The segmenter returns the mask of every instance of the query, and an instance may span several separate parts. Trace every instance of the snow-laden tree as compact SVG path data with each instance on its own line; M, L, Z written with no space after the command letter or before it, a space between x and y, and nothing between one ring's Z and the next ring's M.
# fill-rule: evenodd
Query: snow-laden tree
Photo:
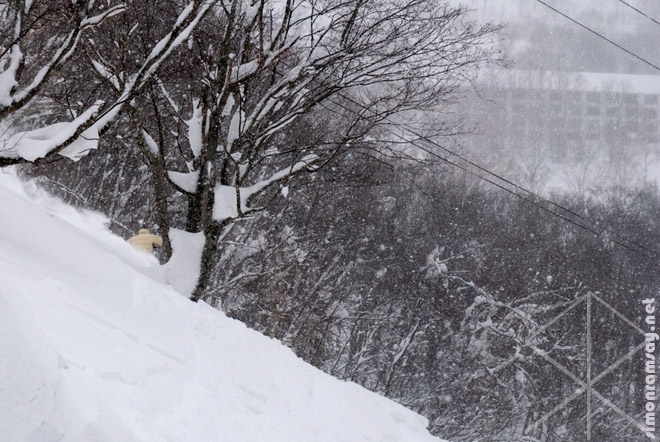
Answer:
M383 126L402 122L410 112L445 104L453 99L462 80L481 64L494 59L487 42L497 29L489 25L480 27L469 21L465 8L425 0L253 1L237 0L218 4L187 39L186 44L158 72L147 93L132 102L130 115L139 135L139 144L160 190L166 177L188 201L187 230L204 234L205 244L201 259L200 277L191 299L202 299L218 255L218 241L225 227L259 209L258 196L297 173L316 169L349 149L372 149L376 156L382 144L377 142ZM120 90L116 75L98 53L97 71ZM167 208L162 206L160 224L167 221ZM162 194L155 199L164 206L167 198Z
M55 149L65 155L76 155L73 151L67 152L61 151L90 127L88 123L101 108L100 103L94 103L67 125L51 126L50 130L40 127L27 132L20 131L20 119L30 116L25 107L38 101L38 96L56 73L74 55L84 32L125 9L123 4L95 6L93 1L60 2L56 1L21 1L17 0L0 3L0 95L0 120L2 132L0 136L0 166L41 158ZM19 126L18 130L11 126Z
M69 80L84 84L90 79L84 77L85 67L79 63L95 63L88 58L76 58L85 38L93 46L96 27L113 26L110 22L118 16L130 15L132 6L117 2L97 2L93 0L54 1L50 0L11 0L0 3L0 167L37 161L58 155L77 159L97 147L99 136L145 86L161 64L190 33L216 2L212 0L195 0L173 4L177 16L156 39L150 51L129 69L123 71L111 80L120 93L108 100L100 93L89 96L64 96L59 104L51 95L60 84ZM103 65L93 65L97 69L104 70ZM73 74L74 78L66 78L66 73ZM109 51L119 48L104 48Z

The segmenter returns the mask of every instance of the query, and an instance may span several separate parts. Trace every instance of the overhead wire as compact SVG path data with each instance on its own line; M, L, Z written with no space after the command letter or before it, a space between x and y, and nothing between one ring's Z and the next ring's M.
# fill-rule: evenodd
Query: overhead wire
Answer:
M645 64L659 71L660 71L660 66L642 57L618 43L612 40L598 32L585 25L577 20L564 13L542 0L534 0L560 15L577 25L589 32L604 40L633 57Z
M387 126L380 126L381 129L393 135L402 141L408 143L433 157L459 169L512 195L529 203L543 211L564 221L574 225L598 237L606 237L611 243L616 244L630 251L644 255L649 258L656 258L660 253L633 240L627 238L609 229L601 227L597 222L593 221L571 209L545 198L482 166L455 152L424 135L419 133L406 125L395 122L388 115L381 119L401 129L464 163L460 164L440 154L433 149L423 146L418 142L405 137ZM542 0L535 0L545 6L593 34L594 34L646 64L660 71L660 67L643 58L546 3ZM343 93L338 92L334 95L366 111L372 112L377 116L376 112ZM349 112L355 111L344 104L328 97L327 101ZM329 108L321 103L323 107L332 112L338 112Z
M632 5L623 0L617 0L621 3L632 9L641 15L647 18L660 26L660 22L659 22L655 19Z
M419 133L407 126L392 121L388 116L383 119L418 138L477 169L488 176L481 175L471 168L457 163L427 147L422 146L414 140L410 140L386 126L380 128L434 157L525 201L530 204L551 215L557 217L586 231L598 237L606 235L608 240L630 251L642 254L649 258L657 257L660 253L637 242L624 237L610 230L601 227L595 222L564 206L542 197L527 189L481 166L443 146L435 141ZM365 106L344 94L338 93L337 95L355 105L367 110ZM333 100L328 100L334 104L348 111L353 111L343 104ZM546 206L551 206L566 213L561 213ZM585 223L577 222L573 217L586 222ZM521 190L524 194L520 194L517 190Z
M413 140L408 139L384 125L381 128L405 142L409 143L426 153L469 174L478 178L537 207L543 211L574 225L596 236L607 236L609 241L631 251L639 253L649 257L657 257L660 253L657 251L608 229L602 227L597 223L571 209L541 196L482 166L451 150L426 136L422 135L408 126L396 123L386 116L383 120L400 128L412 135L468 165L461 165L440 154L434 150L423 146ZM551 6L542 0L535 0L551 10L637 59L659 71L660 67L585 25L575 19ZM367 107L342 93L338 93L337 96L365 110L370 111ZM352 110L337 101L328 100L334 104L347 110Z

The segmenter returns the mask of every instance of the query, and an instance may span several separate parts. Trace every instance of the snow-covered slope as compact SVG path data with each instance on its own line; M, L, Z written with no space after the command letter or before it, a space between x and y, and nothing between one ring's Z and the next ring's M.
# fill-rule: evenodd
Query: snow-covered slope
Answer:
M78 212L44 196L25 191L12 176L0 171L0 440L4 442L223 442L321 442L365 441L384 442L439 442L425 431L426 420L412 412L353 384L339 381L304 363L285 347L250 330L204 304L193 304L153 276L161 273L153 259L133 249L104 229L101 216Z

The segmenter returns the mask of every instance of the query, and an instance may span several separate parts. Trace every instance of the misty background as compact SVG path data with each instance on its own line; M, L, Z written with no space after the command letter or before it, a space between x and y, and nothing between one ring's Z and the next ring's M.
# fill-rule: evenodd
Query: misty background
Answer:
M506 1L475 0L467 2L477 20L501 20L507 24L497 45L508 60L508 73L501 68L480 70L471 88L466 88L465 97L457 106L455 113L467 123L466 130L473 133L457 139L455 148L479 164L512 180L524 187L547 196L556 193L576 192L596 198L605 187L655 185L660 177L657 101L660 85L658 69L627 53L537 1ZM548 1L548 5L625 48L652 64L658 65L657 43L660 36L660 4L650 1L623 2L611 0L599 2ZM582 108L569 107L568 101L582 103ZM513 104L509 93L517 94ZM602 97L594 97L594 92L602 93ZM626 99L625 94L639 95ZM559 91L550 97L550 90ZM593 93L589 103L587 93ZM639 101L639 105L624 107Z

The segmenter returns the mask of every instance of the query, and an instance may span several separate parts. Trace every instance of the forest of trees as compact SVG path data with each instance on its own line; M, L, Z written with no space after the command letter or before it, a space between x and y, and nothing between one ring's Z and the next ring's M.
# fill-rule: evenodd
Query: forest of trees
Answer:
M304 360L341 379L355 381L428 416L432 432L450 440L580 440L584 434L584 394L547 419L541 418L577 389L574 383L539 354L551 355L580 377L585 371L585 296L592 293L635 323L642 323L639 299L655 295L659 281L653 251L660 249L660 202L657 189L603 188L598 199L560 195L556 201L601 226L600 236L551 215L541 206L497 189L420 151L397 135L409 120L425 138L442 139L461 131L456 122L443 117L419 128L417 112L453 105L464 80L484 64L501 62L491 42L500 27L471 22L466 9L425 1L223 1L136 0L127 4L19 0L1 4L0 77L0 166L16 165L21 173L74 205L101 211L112 220L111 230L126 238L142 227L154 228L165 240L158 258L164 263L171 257L170 228L204 235L200 278L190 299L205 301L293 349ZM638 344L639 336L608 309L595 307L598 318L591 323L594 344L602 349L593 363L603 368ZM641 359L632 357L598 382L600 394L630 413L643 411ZM640 430L601 403L594 410L593 436L600 441L638 440ZM620 232L645 249L621 247ZM543 326L572 305L571 313L548 328Z

